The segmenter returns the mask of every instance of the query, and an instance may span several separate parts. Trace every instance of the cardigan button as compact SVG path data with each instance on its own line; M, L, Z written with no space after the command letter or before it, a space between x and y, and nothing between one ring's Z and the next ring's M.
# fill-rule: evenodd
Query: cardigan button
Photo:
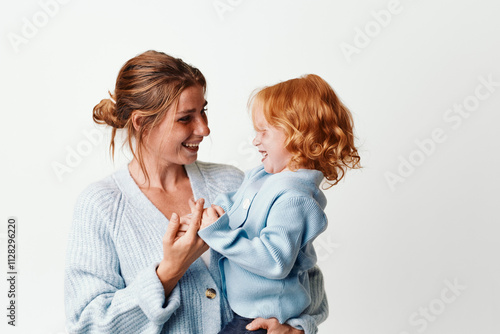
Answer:
M210 288L208 288L205 292L206 297L210 299L214 299L216 296L216 291L214 289Z
M246 210L249 208L250 204L250 199L249 198L245 199L245 200L243 204L243 209Z

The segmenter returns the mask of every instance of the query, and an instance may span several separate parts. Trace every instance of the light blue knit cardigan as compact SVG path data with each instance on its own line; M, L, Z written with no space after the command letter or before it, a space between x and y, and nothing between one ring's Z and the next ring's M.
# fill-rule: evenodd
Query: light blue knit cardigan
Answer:
M327 219L324 210L327 201L319 186L323 178L322 172L309 169L300 169L296 171L284 171L274 174L268 174L261 165L246 173L245 179L237 192L219 195L214 202L223 207L227 212L211 225L200 230L199 234L211 248L224 256L219 262L222 278L223 291L233 311L241 316L249 318L277 318L280 323L300 315L310 303L308 271L315 266L317 258L312 242L327 226Z
M88 187L79 197L76 203L73 222L69 237L65 278L65 299L67 328L70 333L144 333L215 334L232 318L231 311L227 302L220 290L221 285L220 274L217 263L221 255L212 251L209 269L200 258L194 262L178 283L166 301L163 288L155 270L163 255L162 241L168 222L164 215L151 203L134 182L127 168L123 168L112 175ZM218 194L235 191L242 182L243 173L234 167L210 163L196 162L185 166L195 198L205 197L207 205L212 203ZM290 325L304 329L306 333L317 333L317 325L327 318L328 308L321 272L316 267L309 272L313 302L300 318L289 320ZM205 293L208 288L215 290L216 296L212 299L206 297Z

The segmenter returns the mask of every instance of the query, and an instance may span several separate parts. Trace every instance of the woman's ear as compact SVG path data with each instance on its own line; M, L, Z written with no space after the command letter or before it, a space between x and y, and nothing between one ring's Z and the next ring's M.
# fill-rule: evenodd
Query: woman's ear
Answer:
M141 127L142 123L142 118L137 110L134 110L132 113L132 114L131 118L134 129L138 132Z

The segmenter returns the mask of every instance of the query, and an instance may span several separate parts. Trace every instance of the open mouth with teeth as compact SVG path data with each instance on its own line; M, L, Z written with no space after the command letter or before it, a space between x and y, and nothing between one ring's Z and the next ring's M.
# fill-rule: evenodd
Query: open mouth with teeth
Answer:
M199 144L201 143L181 143L183 144L181 145L189 150L193 151L197 151L199 147Z
M261 162L262 162L267 158L268 154L266 151L259 151L259 153L261 153L263 158L262 158Z

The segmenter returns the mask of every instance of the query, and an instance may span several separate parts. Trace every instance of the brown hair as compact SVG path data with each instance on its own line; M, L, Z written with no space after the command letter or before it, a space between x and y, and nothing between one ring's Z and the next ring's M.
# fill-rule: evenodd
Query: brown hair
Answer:
M93 120L99 124L106 124L112 127L112 133L110 147L111 155L114 156L116 130L124 128L127 130L127 139L128 145L133 155L138 161L147 179L148 175L143 159L143 139L145 134L163 120L168 109L177 103L181 94L186 88L197 85L202 86L204 94L206 90L206 81L202 73L196 68L187 64L179 58L175 58L164 53L150 50L143 53L127 61L120 70L117 78L114 93L108 92L111 98L102 100L93 108ZM140 126L136 129L131 118L134 113L138 113ZM137 147L133 148L133 138Z
M299 168L313 169L321 171L327 180L328 188L338 183L344 176L347 168L360 168L360 157L354 144L353 121L351 113L341 102L329 84L317 75L311 74L298 78L289 80L260 90L250 99L249 104L258 104L262 109L263 114L267 122L272 126L282 129L286 135L285 148L293 155L287 167L293 170Z

